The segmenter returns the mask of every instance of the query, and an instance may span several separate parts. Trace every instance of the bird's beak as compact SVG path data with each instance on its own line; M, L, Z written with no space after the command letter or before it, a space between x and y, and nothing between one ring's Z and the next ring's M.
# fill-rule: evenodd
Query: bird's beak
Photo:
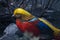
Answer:
M14 15L11 16L14 17Z

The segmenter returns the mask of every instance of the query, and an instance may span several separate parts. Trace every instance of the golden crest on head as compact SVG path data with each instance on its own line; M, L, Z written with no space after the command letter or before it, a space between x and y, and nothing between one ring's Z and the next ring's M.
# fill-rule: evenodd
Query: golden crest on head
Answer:
M16 8L14 11L14 15L17 15L18 14L23 16L23 19L27 19L25 20L33 18L35 16L32 15L27 11L22 8Z

